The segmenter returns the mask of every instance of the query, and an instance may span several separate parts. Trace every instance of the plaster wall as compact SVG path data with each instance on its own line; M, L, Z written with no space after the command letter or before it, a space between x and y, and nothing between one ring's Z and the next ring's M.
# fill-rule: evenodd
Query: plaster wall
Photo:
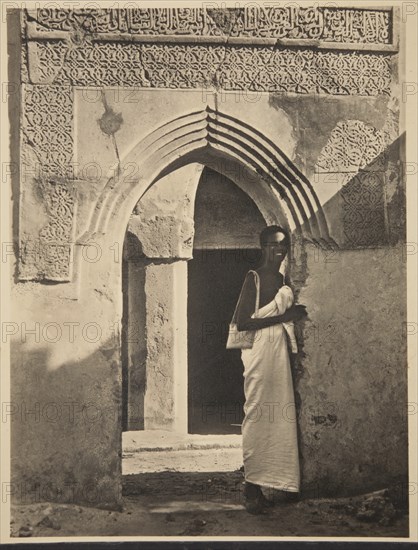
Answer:
M298 332L305 356L294 368L299 405L299 427L303 465L303 487L312 494L352 494L357 491L378 489L391 484L406 482L408 458L407 435L408 426L406 340L406 265L405 248L401 246L372 250L341 250L332 255L325 256L308 247L306 284L300 292L299 301L307 305L309 316Z

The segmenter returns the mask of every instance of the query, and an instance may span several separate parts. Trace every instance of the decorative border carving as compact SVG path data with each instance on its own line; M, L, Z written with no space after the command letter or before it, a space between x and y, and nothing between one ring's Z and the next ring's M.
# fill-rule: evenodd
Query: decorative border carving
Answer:
M72 253L73 223L75 207L75 198L73 193L66 183L55 180L38 180L33 183L38 185L49 220L41 229L37 238L29 237L22 238L20 246L20 276L22 280L27 279L50 280L66 282L71 280Z
M388 113L384 126L380 130L360 120L348 120L339 122L331 133L327 143L319 155L316 166L316 173L331 173L338 174L341 184L340 192L342 200L342 223L346 241L345 245L351 248L360 248L388 244L388 230L386 216L385 189L386 184L387 158L385 152L398 135L398 120L396 103L392 100L388 106Z
M316 166L317 172L352 173L356 173L360 168L364 168L375 160L378 155L384 150L385 144L385 137L383 133L372 126L359 120L346 120L338 123L331 133L327 143L319 155Z
M75 204L73 191L69 187L66 178L71 179L73 171L73 91L71 87L64 86L34 85L26 84L23 90L23 100L21 151L22 176L33 188L38 190L45 208L48 220L40 230L38 235L21 235L20 256L20 279L45 279L59 281L69 281L72 249L71 245Z
M161 88L220 88L226 90L245 90L252 91L347 95L370 95L389 94L391 78L390 56L386 54L366 54L355 52L330 52L285 48L278 50L267 47L197 45L100 43L87 43L81 47L70 47L63 41L43 41L30 43L31 66L36 68L30 70L31 78L41 83L87 86L131 86Z
M342 220L346 242L346 246L353 248L362 248L387 244L388 237L385 216L385 209L386 207L384 198L385 176L384 172L367 171L361 170L345 185L341 188L341 195L343 200L342 207Z
M32 85L27 83L24 88L23 105L22 146L24 150L30 147L37 159L36 173L44 175L65 176L71 173L73 157L73 89L69 86ZM29 167L33 172L33 165Z
M391 97L387 106L388 111L384 125L380 130L360 120L352 120L340 121L332 131L317 160L315 170L318 174L322 172L331 173L348 173L350 178L360 170L376 170L384 165L385 159L382 153L399 136L399 107L397 98Z
M379 9L332 7L268 6L250 5L243 8L227 8L223 9L203 8L147 8L113 9L39 9L31 12L34 20L34 29L37 33L46 34L56 31L90 33L101 36L111 33L128 34L137 37L168 37L172 39L225 37L238 39L242 42L256 39L269 40L314 40L336 45L356 44L374 46L387 46L392 44L392 35L393 15L391 9Z
M145 70L142 58L143 51L141 45L127 44L111 42L101 43L87 43L80 47L74 47L64 41L30 42L30 78L39 83L53 83L57 85L86 86L102 86L149 87L150 83L145 75Z

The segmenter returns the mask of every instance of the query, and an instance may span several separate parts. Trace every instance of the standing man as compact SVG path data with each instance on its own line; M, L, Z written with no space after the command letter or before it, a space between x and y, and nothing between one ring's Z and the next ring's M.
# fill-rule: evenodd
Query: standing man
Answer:
M287 333L293 353L298 351L294 334L293 321L305 315L304 306L293 306L293 293L289 286L284 284L284 278L279 269L289 250L290 240L288 232L278 226L268 226L260 233L262 256L260 265L255 271L247 273L237 313L237 326L240 331L256 331L252 348L241 350L244 367L245 418L242 425L245 484L244 492L246 509L251 513L261 513L265 507L272 504L263 495L260 487L298 493L300 481L298 447L293 384L289 358Z

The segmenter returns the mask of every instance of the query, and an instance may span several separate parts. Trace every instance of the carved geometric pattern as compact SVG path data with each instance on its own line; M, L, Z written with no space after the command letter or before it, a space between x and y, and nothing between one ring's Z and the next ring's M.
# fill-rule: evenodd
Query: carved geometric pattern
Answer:
M73 138L72 134L73 118L73 109L72 88L67 86L31 85L26 85L24 89L24 104L23 147L30 146L37 159L38 164L37 169L45 175L52 174L56 176L64 176L71 173L73 157Z
M133 44L105 43L86 44L82 47L70 47L63 41L44 41L36 43L38 77L46 82L54 82L54 84L67 84L85 86L116 85L137 87L148 87L149 83L145 75L141 59L141 48Z
M72 241L75 200L73 193L65 183L54 180L42 180L39 186L47 213L50 220L41 230L37 238L32 236L22 240L20 250L20 275L22 279L32 278L60 281L69 281L72 255Z
M388 94L391 80L390 57L386 54L366 54L355 52L331 52L284 48L279 50L269 47L148 44L128 44L113 42L86 44L81 47L68 47L64 41L43 41L35 43L39 82L88 86L112 85L169 88L195 88L216 86L226 90L238 90L351 95L371 95Z
M249 5L243 9L175 8L88 9L37 9L37 31L73 31L77 29L98 34L109 33L128 33L134 35L193 36L198 37L222 35L226 33L233 37L288 39L313 39L337 43L382 44L389 44L391 40L392 10L366 9L357 9L338 7L302 7L292 4L286 7Z
M73 194L64 183L53 181L48 181L44 186L43 193L43 202L49 214L53 219L41 230L40 237L49 242L58 242L69 241L71 237L72 227L72 219L74 212L74 198Z
M378 130L369 124L359 120L340 121L331 133L327 143L320 153L315 167L317 172L325 172L337 174L342 186L340 190L342 201L342 219L345 238L345 246L352 248L357 248L387 244L389 237L385 195L386 191L386 175L388 168L386 151L399 135L399 113L397 104L392 97L387 106L387 118L382 128Z
M385 217L384 186L384 172L377 172L361 171L348 183L342 187L341 194L343 200L342 217L344 232L346 240L345 246L352 248L359 248L386 244L388 238Z
M220 85L227 90L246 90L281 92L373 95L388 93L391 74L387 56L368 54L327 52L308 50L298 50L286 49L273 51L266 48L256 48L241 47L227 49L219 74Z
M365 167L369 164L384 150L385 144L385 137L383 133L372 126L359 120L346 120L338 123L331 133L327 143L319 155L316 166L318 172L355 172L359 169Z
M73 176L73 92L70 86L25 85L24 90L22 137L22 173L25 179L32 174L31 184L37 187L42 195L42 203L45 207L48 221L37 234L22 238L20 256L21 260L20 275L22 279L35 278L63 281L69 281L71 260L71 244L74 210L74 196L65 184L56 179Z

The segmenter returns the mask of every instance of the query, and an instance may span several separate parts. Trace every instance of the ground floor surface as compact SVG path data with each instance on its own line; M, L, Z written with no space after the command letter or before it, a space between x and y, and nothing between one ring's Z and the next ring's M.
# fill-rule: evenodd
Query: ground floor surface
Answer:
M283 491L266 494L276 502L264 515L255 516L247 513L244 506L241 437L237 435L214 436L184 435L160 431L148 432L127 432L123 434L123 511L110 511L70 504L39 503L14 505L12 509L11 535L17 537L113 536L222 537L236 536L241 537L263 536L280 537L408 537L408 511L405 502L389 488L364 495L341 498L309 498L289 501Z

